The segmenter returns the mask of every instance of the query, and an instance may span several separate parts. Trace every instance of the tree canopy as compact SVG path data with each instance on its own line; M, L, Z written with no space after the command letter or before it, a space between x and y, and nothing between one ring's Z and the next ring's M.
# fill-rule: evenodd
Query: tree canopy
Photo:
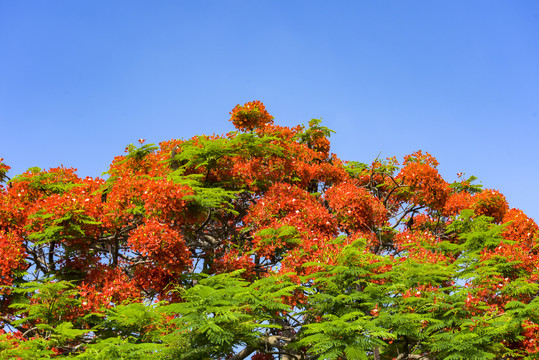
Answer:
M74 168L59 167L46 170L35 168L9 179L9 166L0 159L0 321L0 359L80 358L85 359L253 359L257 360L358 359L531 359L539 357L539 229L534 220L509 205L500 191L484 188L461 174L452 184L441 177L434 156L420 150L399 160L377 158L369 164L342 160L330 151L330 131L317 118L292 128L277 125L262 103L255 101L233 108L230 119L237 130L223 135L204 135L149 144L127 145L124 155L115 157L104 177L78 177Z

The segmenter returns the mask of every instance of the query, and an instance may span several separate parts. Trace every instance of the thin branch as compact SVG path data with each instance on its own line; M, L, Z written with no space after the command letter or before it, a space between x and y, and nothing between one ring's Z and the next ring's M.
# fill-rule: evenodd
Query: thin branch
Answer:
M394 229L400 225L401 221L411 212L416 212L424 208L424 206L413 207L413 205L411 208L404 210L404 211L402 215L397 221L396 224L391 228Z
M16 326L12 324L13 320L6 316L1 316L0 319L1 320L9 326L17 330L22 333L25 331L27 330L19 326Z
M210 207L208 210L208 215L206 219L200 226L196 231L195 229L195 233L198 233L200 231L207 225L211 218L212 213L212 209Z
M249 356L251 354L256 350L254 347L248 346L241 351L235 355L228 359L233 360L242 360Z

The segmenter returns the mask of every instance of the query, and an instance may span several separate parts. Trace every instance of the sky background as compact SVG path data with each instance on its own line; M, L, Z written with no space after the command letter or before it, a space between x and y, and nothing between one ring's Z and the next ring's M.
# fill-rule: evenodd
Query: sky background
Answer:
M512 206L523 210L534 219L539 220L539 124L539 1L312 1L266 0L252 1L133 1L0 1L0 155L11 168L10 177L23 172L30 167L75 167L80 176L99 176L107 169L114 156L123 154L125 146L142 138L151 143L203 134L225 133L234 129L228 118L233 106L253 100L262 100L279 125L293 126L317 118L334 131L331 150L343 159L369 163L378 156L400 158L419 149L432 153L440 163L439 170L448 182L456 181L458 172L477 176L484 187L501 190Z

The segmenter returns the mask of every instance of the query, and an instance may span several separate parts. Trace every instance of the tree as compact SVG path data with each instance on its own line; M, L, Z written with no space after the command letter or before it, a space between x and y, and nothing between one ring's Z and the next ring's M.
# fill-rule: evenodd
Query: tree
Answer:
M31 169L10 179L6 175L9 168L0 158L0 260L0 308L1 312L0 359L80 358L85 359L399 359L530 359L539 357L539 289L538 226L519 209L510 209L501 192L483 188L470 176L448 184L437 171L437 160L421 150L405 157L401 164L396 158L376 159L370 164L343 161L330 152L330 130L314 118L307 126L285 127L276 125L262 103L255 101L233 108L230 119L238 130L221 136L198 135L188 140L167 140L157 146L150 144L128 145L125 155L115 157L105 179L78 176L73 168Z

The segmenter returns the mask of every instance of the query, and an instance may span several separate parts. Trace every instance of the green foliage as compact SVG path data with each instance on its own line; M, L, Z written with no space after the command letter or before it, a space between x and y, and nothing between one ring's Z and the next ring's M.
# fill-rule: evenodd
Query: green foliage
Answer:
M84 237L85 233L84 228L85 225L99 225L100 223L90 216L84 213L84 209L75 209L68 211L67 210L63 216L58 217L53 214L46 211L46 208L38 211L28 218L40 224L46 224L46 226L38 226L42 230L32 231L34 229L33 224L29 224L26 228L31 232L29 235L29 239L34 241L35 245L51 242L56 240L69 239Z
M139 147L134 146L136 145L130 144L126 147L128 154L125 159L120 162L121 163L131 160L140 161L153 152L158 149L158 148L159 147L154 144L148 144L142 145Z
M478 178L472 175L468 179L461 182L455 182L449 185L450 188L456 193L466 192L472 194L480 193L482 190L482 185L480 184L473 184L474 181Z
M13 320L10 325L33 333L31 340L22 341L10 338L7 334L0 337L0 359L10 359L14 356L20 356L24 359L43 359L51 357L55 352L46 349L63 348L65 356L86 359L157 359L163 347L159 339L162 331L158 328L162 317L154 308L140 303L135 303L118 305L101 313L87 315L81 318L73 317L73 312L82 305L77 292L69 282L49 280L44 282L30 282L11 289L15 295L14 302L11 307L17 310L15 314L21 316L19 320ZM82 339L84 346L71 347L71 345ZM35 328L26 325L37 321ZM15 348L11 345L14 341L19 345ZM71 318L71 322L64 320ZM94 326L89 328L89 323Z
M15 176L11 181L13 184L23 182L27 182L30 189L43 193L47 196L54 194L63 194L80 185L73 183L73 177L69 175L65 168L61 168L62 171L58 172L49 172L43 171L38 167L32 167L24 174Z
M263 229L257 232L256 236L259 236L261 239L260 246L277 245L275 252L275 256L278 258L281 258L281 256L287 248L289 248L300 243L301 239L298 232L296 228L292 226L282 226L278 228L269 228Z
M200 178L199 174L194 174L184 177L173 176L173 180L178 183L183 184L189 184L194 194L184 196L184 199L191 202L191 206L197 206L203 208L221 208L232 214L237 214L233 207L232 200L235 199L240 191L228 190L215 186L205 186L200 182L194 179Z
M252 133L238 133L230 138L221 138L211 139L206 136L199 136L191 140L184 142L179 145L179 150L173 160L181 164L180 168L189 169L189 168L198 169L204 167L206 174L220 165L222 159L226 158L242 156L243 157L251 157L268 158L272 156L284 156L283 148L275 144L278 138L271 136L258 136Z
M324 270L312 276L315 280L309 292L309 306L303 314L312 321L304 326L305 330L301 338L294 346L295 348L307 347L309 353L324 359L337 359L343 356L360 359L367 359L367 353L386 345L382 339L391 339L395 337L387 328L379 326L378 315L378 309L385 299L385 287L367 283L374 278L380 279L374 272L377 268L386 264L385 259L364 251L365 245L364 240L359 240L344 248L339 259L338 265L326 266ZM311 263L304 266L315 265Z
M135 343L136 339L130 337L126 338L118 337L111 337L103 340L99 340L97 343L87 346L85 352L75 357L76 359L99 360L127 360L150 359L159 359L163 358L160 352L161 347L159 345L152 343Z
M77 358L86 359L101 359L105 360L128 359L158 359L162 358L163 346L161 339L162 328L160 330L160 322L162 318L155 308L141 303L133 303L129 304L123 304L107 310L101 317L101 321L91 329L95 336L94 341L90 342L86 347L84 352L77 356Z
M29 340L23 341L5 334L0 337L0 359L11 359L18 356L24 359L43 359L51 357L54 353L51 348L66 347L85 336L90 330L78 328L82 324L75 319L76 324L70 320L72 311L80 306L80 300L76 298L77 293L69 282L63 281L54 281L49 279L42 282L27 282L11 288L13 295L13 304L9 306L16 310L15 314L17 318L10 322L10 326L23 329L25 334L33 335ZM18 343L16 348L7 344Z
M308 126L306 129L303 127L304 131L298 134L300 142L307 144L310 148L320 138L324 137L325 138L329 138L331 134L336 132L324 126L321 126L322 120L320 119L311 119L308 124Z
M236 183L216 182L211 179L212 171L223 170L222 163L232 157L242 157L267 159L273 156L284 156L283 148L275 144L278 139L272 136L264 136L260 137L252 133L236 133L233 137L212 139L205 136L200 136L179 145L179 149L172 161L181 164L177 170L170 175L170 179L179 184L188 185L195 193L184 198L203 208L222 208L231 213L238 215L231 202L243 189L237 187Z
M353 178L357 178L361 175L367 174L368 170L368 166L367 164L355 161L349 161L345 163L345 169L349 175Z
M163 306L159 310L172 317L171 323L175 329L162 339L168 344L168 352L176 359L187 359L215 358L230 355L237 346L249 346L258 347L262 344L260 340L268 331L281 328L276 320L280 318L282 313L291 310L290 306L283 302L284 296L291 296L297 285L292 284L287 277L272 277L258 280L250 284L240 277L242 270L231 273L221 274L205 278L192 288L181 291L184 302L171 304Z
M41 282L30 282L24 283L16 287L11 287L11 290L15 296L14 303L9 306L17 310L15 315L26 315L22 318L12 322L13 325L18 326L38 320L50 326L55 327L63 323L62 317L65 319L68 314L76 307L80 306L80 300L76 298L76 292L73 288L72 284L66 281L55 281L48 278Z
M54 357L54 351L50 350L50 342L42 338L34 339L25 342L19 346L13 346L14 340L12 340L8 334L2 334L0 337L0 359L4 360L23 359L28 360L49 359Z

